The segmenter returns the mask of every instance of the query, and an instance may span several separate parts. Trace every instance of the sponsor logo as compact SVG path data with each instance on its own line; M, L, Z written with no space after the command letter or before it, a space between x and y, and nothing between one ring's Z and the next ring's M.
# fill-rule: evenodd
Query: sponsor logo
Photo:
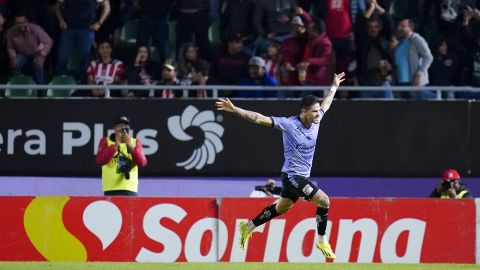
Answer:
M215 162L216 154L220 153L223 149L223 144L221 140L224 132L224 128L216 122L214 112L210 110L202 111L200 112L196 107L189 105L183 112L181 115L172 116L168 118L168 128L171 135L179 141L188 141L193 140L193 137L186 133L185 130L190 127L199 127L204 133L205 140L199 148L195 149L189 158L182 162L176 163L177 167L182 167L188 170L194 169L201 170L206 164L210 165Z
M313 186L312 188L308 183L302 190L303 193L308 196L309 195L310 195L313 190Z

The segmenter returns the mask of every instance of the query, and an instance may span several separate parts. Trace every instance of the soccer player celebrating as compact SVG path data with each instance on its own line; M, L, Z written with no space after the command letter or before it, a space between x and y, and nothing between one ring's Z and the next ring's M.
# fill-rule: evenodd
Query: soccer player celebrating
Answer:
M316 216L317 230L319 236L316 246L326 257L332 259L336 257L325 235L330 204L328 196L313 183L309 179L320 122L326 112L330 107L337 89L344 80L345 73L334 75L332 86L323 100L311 95L305 96L301 101L301 112L299 116L286 117L268 117L256 112L245 110L236 106L228 99L219 99L215 104L218 110L230 112L253 123L270 127L274 127L282 131L285 163L282 168L282 181L283 185L280 199L274 204L266 207L252 220L248 222L242 222L240 228L241 239L240 240L241 247L244 251L255 228L288 211L299 198L303 197L317 206Z

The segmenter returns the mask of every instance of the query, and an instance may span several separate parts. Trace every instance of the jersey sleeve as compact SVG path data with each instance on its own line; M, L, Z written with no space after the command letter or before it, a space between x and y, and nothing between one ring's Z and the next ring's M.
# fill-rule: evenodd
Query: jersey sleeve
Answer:
M323 118L325 114L325 111L322 109L320 109L320 120L319 120L320 122Z
M290 122L289 118L283 117L271 117L273 123L273 127L280 130L284 131L288 129L288 128L291 124L291 120Z

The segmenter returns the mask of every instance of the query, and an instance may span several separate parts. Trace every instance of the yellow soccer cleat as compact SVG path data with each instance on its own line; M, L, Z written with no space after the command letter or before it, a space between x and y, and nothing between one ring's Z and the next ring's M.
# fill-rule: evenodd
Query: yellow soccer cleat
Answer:
M248 245L248 241L252 236L252 232L250 232L247 228L247 222L240 222L240 242L241 248L242 250L246 250Z
M317 241L316 246L323 254L327 259L335 259L336 257L336 256L331 248L330 244L327 242L318 242Z

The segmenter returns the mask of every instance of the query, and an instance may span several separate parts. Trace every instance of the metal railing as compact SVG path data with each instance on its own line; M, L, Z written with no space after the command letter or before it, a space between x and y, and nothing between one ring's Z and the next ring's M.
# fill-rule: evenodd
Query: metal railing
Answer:
M274 87L270 86L246 86L224 85L192 85L188 86L184 85L128 85L124 84L114 85L83 85L79 84L75 85L12 85L0 84L0 90L10 89L11 91L28 89L35 90L63 90L67 91L72 89L79 90L105 89L105 98L111 97L110 90L129 90L133 91L148 90L163 90L167 89L174 90L212 90L212 97L217 99L219 90L229 90L233 91L237 90L248 91L308 91L328 91L331 86L278 86ZM425 86L421 87L401 86L392 86L388 87L382 86L340 86L341 91L386 91L409 92L435 91L437 100L442 100L442 92L467 92L480 93L480 88L467 86L462 87L454 86Z

